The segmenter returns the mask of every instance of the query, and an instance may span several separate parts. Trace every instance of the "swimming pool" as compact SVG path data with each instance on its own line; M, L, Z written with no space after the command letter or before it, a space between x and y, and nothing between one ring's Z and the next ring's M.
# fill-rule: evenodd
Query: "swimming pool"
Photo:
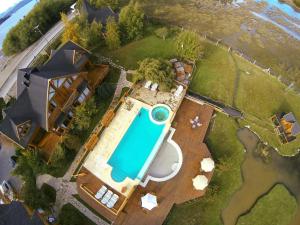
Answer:
M164 138L163 131L165 125L156 124L151 121L149 115L149 110L143 107L142 107L116 148L108 161L108 163L112 168L111 176L114 181L118 182L122 182L127 176L133 180L137 178L141 180L149 166Z

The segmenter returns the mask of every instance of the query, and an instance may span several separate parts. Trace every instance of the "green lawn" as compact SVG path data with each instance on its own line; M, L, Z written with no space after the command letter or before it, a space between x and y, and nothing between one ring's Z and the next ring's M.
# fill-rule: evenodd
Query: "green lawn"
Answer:
M255 205L250 212L243 216L239 218L237 225L264 225L268 224L277 225L286 225L290 223L292 218L295 216L297 209L297 202L295 198L288 191L283 185L278 184L266 195L261 198Z
M62 208L58 218L58 221L60 225L95 225L95 223L94 223L86 217L72 205L71 204L67 204L62 207Z
M220 101L230 105L233 105L243 111L246 120L240 121L241 125L250 125L252 130L254 130L263 140L279 150L281 154L286 155L294 154L300 146L300 138L290 143L283 145L280 143L279 138L275 135L273 126L269 118L277 112L288 112L292 111L300 121L300 96L289 90L275 78L263 72L256 67L246 61L235 55L227 52L226 50L211 45L207 47L207 52L204 59L197 64L196 70L190 87L193 91Z
M165 40L159 38L154 35L150 35L140 40L128 44L123 47L116 50L112 51L103 50L103 54L113 59L113 61L123 66L127 69L137 69L137 62L144 59L148 57L153 58L160 58L169 59L175 56L176 54L174 46L173 47L174 40L173 38L169 38Z
M193 224L214 225L218 225L222 224L220 218L221 210L226 207L227 203L235 191L241 186L242 182L240 166L244 158L243 147L237 138L236 133L238 126L234 120L225 116L222 114L218 114L214 122L211 132L209 133L207 142L210 150L217 165L214 175L205 196L199 199L194 200L174 207L165 222L165 225L189 225Z

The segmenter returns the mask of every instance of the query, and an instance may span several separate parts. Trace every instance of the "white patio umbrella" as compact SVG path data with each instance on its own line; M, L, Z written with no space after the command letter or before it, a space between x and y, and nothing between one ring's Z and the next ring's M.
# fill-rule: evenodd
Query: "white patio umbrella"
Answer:
M201 162L201 169L206 172L210 172L214 169L215 165L213 160L210 158L204 158Z
M156 207L158 206L157 199L157 197L155 195L148 193L146 195L141 198L142 203L142 207L146 209L151 210Z
M202 175L198 175L191 181L193 181L193 185L196 190L204 190L208 185L208 178L207 180L206 176Z

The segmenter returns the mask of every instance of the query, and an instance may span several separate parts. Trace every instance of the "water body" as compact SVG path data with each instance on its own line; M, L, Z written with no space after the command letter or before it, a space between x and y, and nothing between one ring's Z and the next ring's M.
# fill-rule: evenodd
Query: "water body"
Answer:
M258 137L247 128L243 128L238 131L238 137L246 149L245 158L241 168L242 171L243 183L239 190L233 195L227 206L222 213L222 218L224 222L224 225L234 225L237 223L239 216L245 213L254 206L255 203L258 198L266 194L278 183L285 185L288 190L294 195L299 205L300 203L300 155L293 157L284 157L280 155L274 150L270 149L262 157L264 151L258 151L262 146ZM300 225L300 207L298 207L297 215L293 219L289 225Z
M261 13L257 13L252 11L251 13L257 17L267 22L269 22L276 26L291 36L300 41L300 33L299 33L295 30L288 28L288 27L281 24L272 19L265 14ZM295 27L299 28L300 25L294 23L285 18L284 19L291 24L294 24L295 26Z
M296 18L300 20L300 13L295 10L294 8L287 4L279 1L277 0L254 0L257 2L266 2L271 10L272 7L274 7L280 10L290 16Z
M12 27L14 27L19 21L20 20L30 12L30 11L38 1L39 0L33 0L21 8L13 14L12 14L10 18L0 25L0 49L2 48L2 44L4 39L6 35Z

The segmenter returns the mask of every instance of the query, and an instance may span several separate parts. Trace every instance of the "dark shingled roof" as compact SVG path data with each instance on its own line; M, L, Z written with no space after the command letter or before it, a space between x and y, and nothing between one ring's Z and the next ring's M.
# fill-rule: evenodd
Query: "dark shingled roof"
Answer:
M298 135L299 133L300 135L300 126L295 117L293 113L291 112L289 113L284 115L283 118L287 121L291 123L292 123L292 127L291 134L294 136Z
M100 22L104 25L106 25L107 20L110 16L115 18L116 21L118 21L118 14L113 11L110 7L102 7L98 9L92 6L88 1L89 0L83 0L82 3L81 13L83 13L87 15L87 18L90 24L93 20L97 20L95 21Z
M74 43L69 41L59 48L45 64L37 68L26 68L18 70L17 87L17 99L15 103L4 112L6 116L0 125L0 131L21 146L26 147L36 127L40 127L48 131L47 122L47 112L48 92L49 80L64 77L72 76L81 72L85 72L83 65L85 65L91 53ZM17 132L17 126L29 120L31 121L31 128L25 137L19 138Z
M14 201L10 204L8 204L0 205L0 225L45 225L36 213L31 217L28 214L26 210L20 202Z

